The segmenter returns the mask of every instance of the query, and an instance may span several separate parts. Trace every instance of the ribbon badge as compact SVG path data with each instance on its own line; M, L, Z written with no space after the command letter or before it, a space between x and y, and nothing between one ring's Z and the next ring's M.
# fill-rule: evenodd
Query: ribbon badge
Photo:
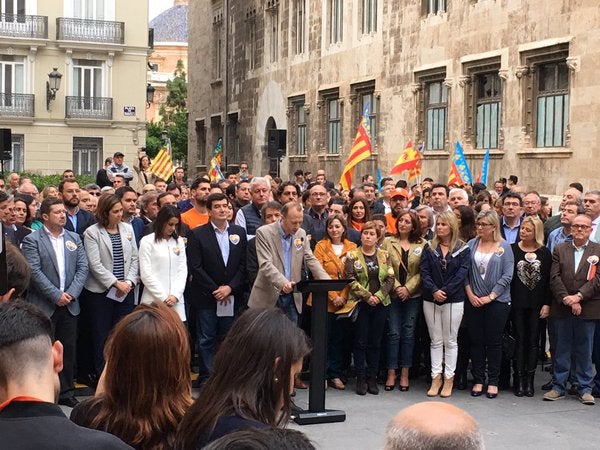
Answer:
M362 270L363 267L360 261L358 260L357 259L354 263L354 268L357 270Z
M77 249L77 245L73 242L69 240L65 242L65 245L68 250L72 252L76 250Z
M133 234L130 232L128 232L126 236L129 241L132 241L133 238Z
M187 241L188 241L186 237L183 237L182 239L185 247L187 247Z
M422 248L420 247L418 247L414 249L413 253L416 257L417 256L421 255L422 251Z
M300 251L303 247L303 240L298 238L294 240L294 245L297 251Z
M499 257L501 257L504 253L505 252L504 248L500 247L498 247L495 252L495 254Z
M526 253L524 256L526 261L530 263L531 263L535 262L537 258L535 253Z
M589 281L593 279L595 277L597 269L597 265L600 259L597 255L591 255L587 260L588 264L589 262L589 267L587 275L587 280Z
M181 252L181 251L180 247L176 246L178 247L174 247L173 250L175 254L175 255L179 256Z
M240 241L240 236L236 234L233 234L229 236L230 243L231 242L233 245L237 245Z

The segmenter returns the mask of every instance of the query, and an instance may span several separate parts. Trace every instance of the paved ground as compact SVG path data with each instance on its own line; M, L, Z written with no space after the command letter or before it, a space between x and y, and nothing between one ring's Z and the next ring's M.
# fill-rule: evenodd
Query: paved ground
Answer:
M496 399L488 399L484 396L476 398L471 397L468 391L454 391L452 398L436 400L450 402L468 411L478 422L482 430L487 449L599 449L600 441L596 434L600 425L600 402L594 406L583 406L574 396L553 402L543 402L539 387L548 377L547 373L538 376L536 382L536 396L532 398L517 398L511 392L501 391ZM388 393L381 390L378 396L367 394L364 398L355 394L352 385L345 391L327 390L325 406L329 409L344 409L347 415L346 422L340 423L299 426L295 424L290 426L306 433L319 449L329 450L342 449L382 449L386 426L391 417L402 408L414 403L429 400L425 393L428 387L424 381L416 381L407 392L393 391ZM298 391L296 402L301 407L308 407L308 391Z

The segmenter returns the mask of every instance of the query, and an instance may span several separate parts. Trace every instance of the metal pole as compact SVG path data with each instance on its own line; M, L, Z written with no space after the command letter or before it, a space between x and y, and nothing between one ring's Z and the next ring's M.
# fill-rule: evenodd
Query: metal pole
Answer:
M228 138L228 114L229 94L228 90L229 78L228 64L229 60L229 6L229 0L225 0L225 8L224 17L225 25L224 29L225 33L225 63L223 68L224 72L223 80L224 78L224 111L223 134L222 138L223 142L222 151L222 160L221 169L224 173L227 169Z

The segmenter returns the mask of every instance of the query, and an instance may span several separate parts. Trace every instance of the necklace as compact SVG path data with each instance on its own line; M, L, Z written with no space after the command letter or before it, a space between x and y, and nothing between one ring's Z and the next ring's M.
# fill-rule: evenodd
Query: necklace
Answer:
M493 254L494 253L487 254L487 258L485 255L480 258L478 262L476 255L474 259L478 269L478 272L482 275L486 274L486 269L489 262ZM478 252L477 253L481 254L482 253Z

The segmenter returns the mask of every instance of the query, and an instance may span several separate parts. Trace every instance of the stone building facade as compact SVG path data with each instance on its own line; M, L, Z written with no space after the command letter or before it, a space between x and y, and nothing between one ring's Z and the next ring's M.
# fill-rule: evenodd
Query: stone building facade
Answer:
M374 155L357 167L357 174L374 173L377 166L386 175L409 139L425 147L422 175L445 181L456 140L461 142L474 176L478 173L487 147L491 152L489 183L498 177L517 173L527 187L549 194L560 193L574 180L582 182L586 188L597 186L597 171L592 163L600 139L600 79L597 75L600 64L600 11L597 0L461 0L201 0L190 3L189 18L189 162L199 172L206 167L218 138L224 134L227 164L248 160L255 174L276 168L266 153L267 129L287 129L287 156L281 161L281 176L288 179L295 169L314 170L325 167L329 179L337 181L352 144L364 106L369 103Z
M146 132L146 72L148 53L148 8L146 2L131 2L111 0L0 0L0 128L10 128L12 132L11 160L4 165L4 171L33 171L45 174L62 173L67 167L79 174L95 174L103 165L104 158L118 151L125 153L127 163L132 164L136 158L137 147L144 145ZM48 74L55 68L62 76L60 86L51 99L47 97Z

